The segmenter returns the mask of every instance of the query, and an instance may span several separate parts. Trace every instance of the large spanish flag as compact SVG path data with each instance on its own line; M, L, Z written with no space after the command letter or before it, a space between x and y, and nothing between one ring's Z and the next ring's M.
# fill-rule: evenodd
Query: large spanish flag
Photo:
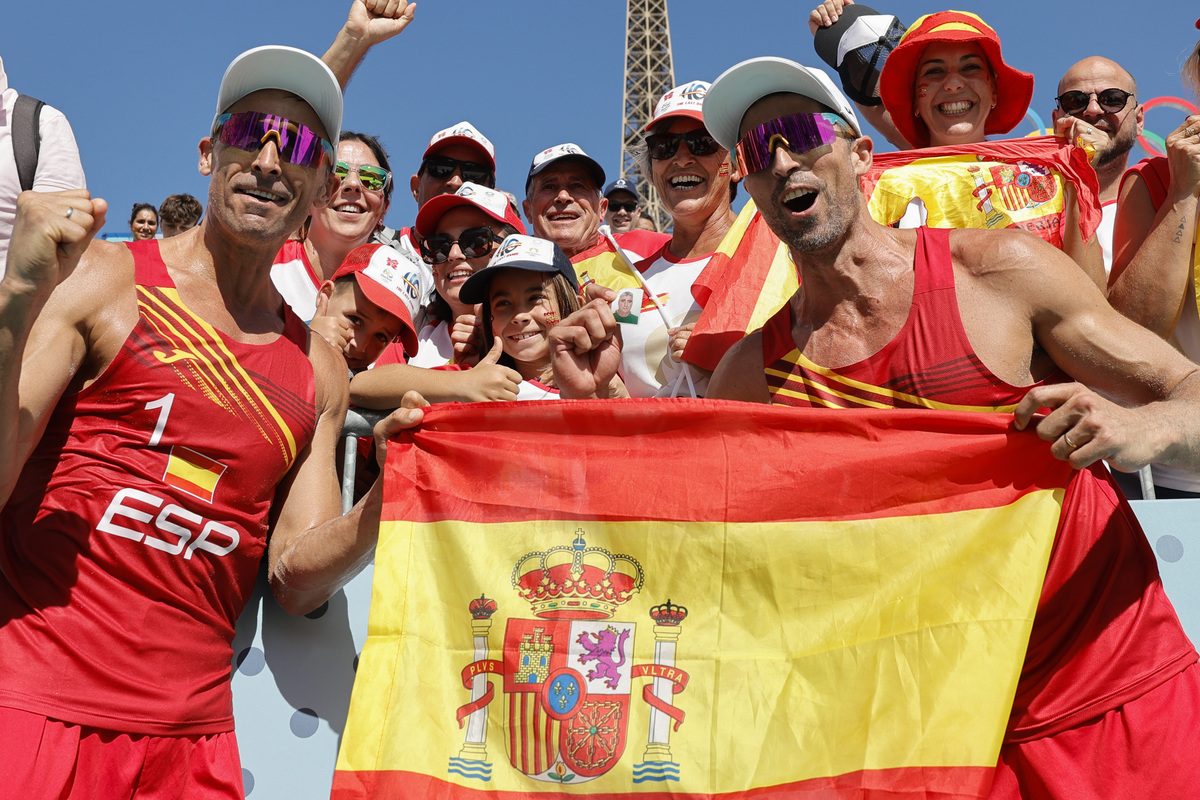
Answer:
M1016 688L1048 557L1073 472L1032 433L1014 433L1009 415L916 411L808 411L716 401L646 400L485 404L430 408L422 426L390 444L368 640L362 654L334 782L334 798L646 797L979 798L987 794Z

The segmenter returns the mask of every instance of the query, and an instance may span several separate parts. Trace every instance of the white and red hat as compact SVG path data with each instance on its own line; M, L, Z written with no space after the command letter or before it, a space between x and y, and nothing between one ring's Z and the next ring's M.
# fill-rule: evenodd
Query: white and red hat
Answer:
M423 160L448 146L458 144L465 145L477 151L483 158L482 163L486 163L494 173L496 167L495 156L495 149L492 143L470 123L465 120L455 125L437 132L431 139L423 156Z
M464 182L454 194L444 194L433 197L424 204L419 211L414 226L416 233L422 237L428 237L434 233L442 217L453 208L463 206L474 206L497 222L511 224L519 233L526 234L526 228L510 204L508 196L502 192L470 182Z
M711 86L709 82L696 80L674 87L661 98L656 107L653 117L645 127L647 131L661 120L672 117L684 117L694 119L703 123L704 119L702 111L704 100Z
M605 184L606 179L605 172L598 162L586 154L581 147L573 143L564 143L546 149L534 156L527 178L526 187L527 195L533 177L546 169L552 164L561 160L571 159L582 163L588 171L594 181L597 191Z
M361 246L352 250L330 279L334 281L349 275L354 275L363 294L381 308L397 317L401 323L400 340L409 355L417 353L418 337L413 320L420 305L420 300L427 292L422 283L423 269L413 256L384 244L374 243Z

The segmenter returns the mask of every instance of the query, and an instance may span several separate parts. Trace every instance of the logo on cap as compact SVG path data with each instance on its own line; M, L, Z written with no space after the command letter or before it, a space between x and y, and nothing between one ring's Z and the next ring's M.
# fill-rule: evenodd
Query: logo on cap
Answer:
M687 85L680 90L680 96L685 99L692 100L702 100L706 95L709 87L708 83L701 81L696 81Z
M521 245L521 240L514 238L509 238L495 254L494 261L500 261L520 249Z

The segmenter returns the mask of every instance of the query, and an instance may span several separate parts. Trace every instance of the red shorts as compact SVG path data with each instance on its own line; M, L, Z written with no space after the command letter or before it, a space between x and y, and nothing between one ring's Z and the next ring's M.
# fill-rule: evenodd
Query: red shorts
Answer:
M1200 797L1200 663L1195 663L1144 695L1088 723L1047 737L1003 746L990 800L1110 800L1169 800Z
M244 800L242 776L235 735L231 732L208 735L184 736L159 736L122 733L61 722L40 715L9 708L0 708L0 800L118 800L184 800Z

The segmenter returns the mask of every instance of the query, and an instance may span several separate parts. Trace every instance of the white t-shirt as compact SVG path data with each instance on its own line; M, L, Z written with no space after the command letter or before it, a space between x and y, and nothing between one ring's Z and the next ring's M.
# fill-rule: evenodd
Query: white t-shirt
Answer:
M695 322L702 311L690 292L692 285L708 263L711 254L699 258L682 260L672 257L665 245L658 253L637 264L638 269L666 312L671 325L666 326L661 315L642 290L635 295L634 311L642 306L636 323L620 323L622 338L622 372L624 381L632 397L678 396L691 397L693 385L697 396L702 397L706 391L708 376L704 371L669 357L667 329ZM691 387L686 376L691 375Z
M442 366L451 362L454 356L453 345L450 338L450 327L444 320L424 326L418 335L418 353L407 362L413 366L428 368Z
M1112 262L1112 244L1117 204L1115 199L1102 204L1102 218L1095 235L1102 249L1104 265L1106 276L1110 274Z
M61 112L46 104L41 110L39 121L40 146L33 186L34 191L47 192L87 187L77 145L69 122ZM0 277L4 276L8 246L16 211L15 204L21 187L16 166L11 133L12 113L20 92L9 87L2 60L0 60Z

